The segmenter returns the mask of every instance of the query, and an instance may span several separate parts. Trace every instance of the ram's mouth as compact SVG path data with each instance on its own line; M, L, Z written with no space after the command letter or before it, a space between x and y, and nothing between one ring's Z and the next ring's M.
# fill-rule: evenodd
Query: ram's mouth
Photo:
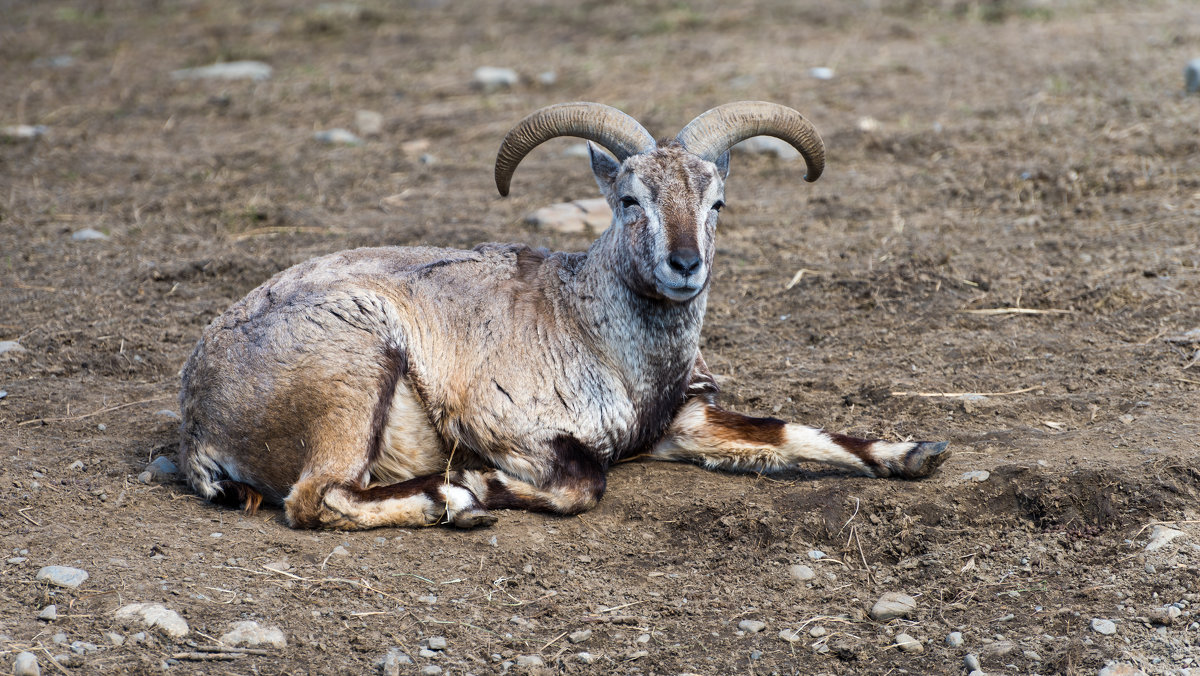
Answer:
M659 292L668 299L677 302L682 302L690 300L696 296L703 289L703 284L698 280L677 284L672 284L660 279L658 283Z

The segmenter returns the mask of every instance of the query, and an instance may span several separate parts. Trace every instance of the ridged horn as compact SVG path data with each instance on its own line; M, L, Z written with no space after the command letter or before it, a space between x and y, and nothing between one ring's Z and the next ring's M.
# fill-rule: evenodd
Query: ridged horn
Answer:
M614 154L619 161L654 148L656 143L652 135L632 117L613 107L593 102L571 102L552 105L539 109L522 120L507 133L499 149L495 169L495 181L500 194L508 196L512 176L520 161L538 145L553 138L563 136L575 136L595 142Z
M823 141L811 123L795 110L775 103L756 101L741 101L718 106L698 116L682 129L676 138L688 151L710 162L714 162L734 145L749 138L762 135L776 137L788 142L800 152L806 163L807 171L805 180L811 182L817 180L823 171L825 162Z

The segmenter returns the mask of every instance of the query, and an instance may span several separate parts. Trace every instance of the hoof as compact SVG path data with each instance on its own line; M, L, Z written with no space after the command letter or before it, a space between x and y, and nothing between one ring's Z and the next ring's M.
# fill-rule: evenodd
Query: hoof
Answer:
M458 513L453 518L452 525L458 528L466 529L485 526L490 526L496 522L497 517L486 511L481 509L469 509Z
M915 447L908 452L903 461L902 477L912 479L925 477L933 473L951 454L948 450L949 442L931 442L925 441L916 443Z

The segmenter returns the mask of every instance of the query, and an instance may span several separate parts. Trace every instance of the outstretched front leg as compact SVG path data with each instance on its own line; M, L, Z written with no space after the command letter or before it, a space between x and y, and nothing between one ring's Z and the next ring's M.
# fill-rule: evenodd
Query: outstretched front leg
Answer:
M823 462L843 467L876 477L920 478L931 474L949 455L947 442L894 442L860 439L771 418L757 418L724 410L703 397L696 397L689 400L680 411L665 436L652 450L652 456L662 459L696 462L710 468L746 472L772 472L794 469L802 462Z

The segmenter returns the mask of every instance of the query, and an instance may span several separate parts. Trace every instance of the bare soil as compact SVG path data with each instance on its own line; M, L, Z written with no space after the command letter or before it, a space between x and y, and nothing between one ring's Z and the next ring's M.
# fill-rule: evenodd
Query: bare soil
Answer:
M1182 95L1182 65L1200 55L1200 7L1190 2L969 1L724 3L424 2L322 6L290 2L0 1L0 125L46 124L45 137L0 141L0 337L25 347L0 357L0 542L13 560L0 565L0 651L34 650L45 673L366 673L393 646L448 673L499 673L520 656L539 655L545 666L512 666L528 673L961 673L968 652L990 673L1095 673L1111 659L1163 674L1200 664L1196 610L1200 583L1200 337L1200 218L1200 98ZM569 140L547 144L520 166L510 199L497 198L490 168L503 132L539 105L579 99L616 104L665 137L709 107L738 98L778 101L805 112L826 137L830 168L816 185L803 184L801 163L745 153L734 156L703 350L732 407L868 437L950 439L956 453L937 475L920 482L867 480L815 466L785 477L719 475L689 466L634 462L616 466L600 507L572 519L505 511L491 529L345 532L293 532L272 509L252 518L202 502L180 484L142 484L136 477L154 456L175 454L177 372L206 322L274 272L315 255L363 245L521 241L580 251L587 237L531 230L521 216L542 205L596 194L585 160L565 155ZM289 647L225 661L175 661L245 618L284 629ZM112 616L130 602L161 602L185 616L193 634L114 646L103 632L135 633ZM275 73L264 82L172 80L171 70L240 58L268 61ZM353 125L359 108L383 113L383 133L358 146L322 145L314 131ZM917 598L910 618L876 623L865 612L886 590ZM493 93L471 87L472 70L483 64L517 68L523 82ZM50 564L80 566L91 577L76 591L49 588L33 578ZM1168 521L1188 534L1155 553L1142 549L1154 522ZM1179 601L1184 615L1163 629L1143 620L1151 610ZM100 646L80 656L53 641L57 633ZM444 635L449 647L429 658L417 654L425 638ZM919 655L894 647L901 631L924 643ZM1091 630L1092 617L1116 621L1114 636ZM109 235L102 242L71 239L87 226ZM48 602L59 606L53 625L35 619ZM834 68L832 81L808 76L814 65ZM790 575L794 563L814 569L811 582ZM745 618L767 623L759 634L737 628ZM778 632L799 626L801 641L784 642ZM991 472L983 483L960 477L975 469ZM943 643L949 631L962 631L963 647ZM566 635L584 628L592 637L574 645Z

